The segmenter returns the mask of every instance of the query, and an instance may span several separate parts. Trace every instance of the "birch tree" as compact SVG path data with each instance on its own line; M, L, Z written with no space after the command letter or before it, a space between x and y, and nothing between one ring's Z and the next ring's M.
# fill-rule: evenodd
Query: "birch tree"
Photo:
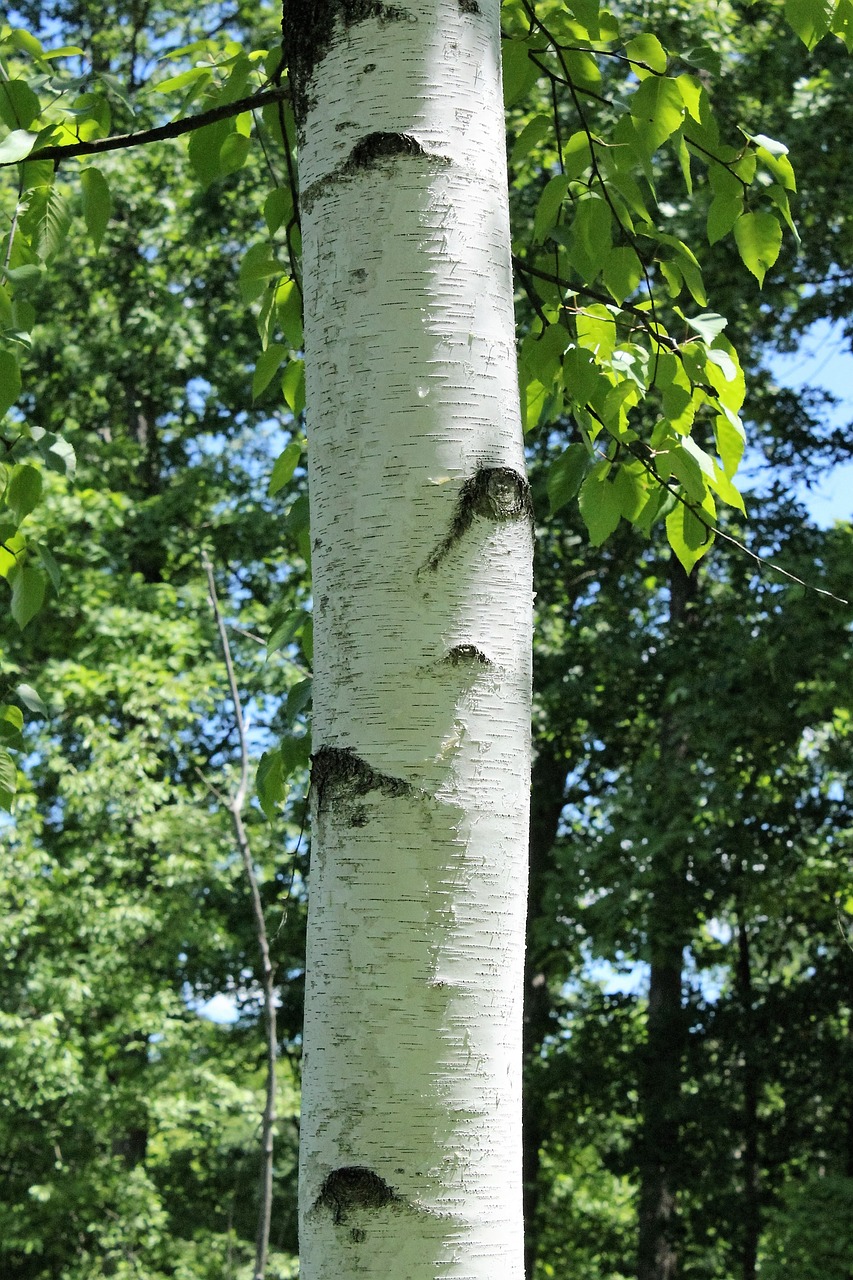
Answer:
M421 0L405 8L318 2L290 13L291 71L299 127L315 636L312 882L304 1040L300 1237L304 1280L355 1276L522 1276L520 1050L529 775L531 567L531 509L524 467L515 356L498 12L496 1Z

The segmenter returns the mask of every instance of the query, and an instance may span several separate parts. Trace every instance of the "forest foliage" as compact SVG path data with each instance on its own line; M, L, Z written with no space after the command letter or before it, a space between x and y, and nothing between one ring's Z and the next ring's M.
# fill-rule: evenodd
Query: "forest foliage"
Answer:
M819 388L780 389L767 365L824 317L851 333L852 0L616 4L507 1L502 20L522 405L537 518L534 769L526 1030L528 1259L532 1275L612 1280L636 1274L638 1223L666 1238L684 1277L848 1276L853 1145L850 615L851 525L816 528L798 494L852 449ZM239 736L201 559L210 556L227 620L259 790L245 817L278 975L280 1065L271 1277L296 1275L295 1190L312 640L301 333L296 141L276 9L262 4L27 3L0 26L0 416L0 575L6 580L0 664L3 943L0 1270L15 1280L248 1276L255 1226L265 1063L259 959L249 891L224 800L241 768ZM652 1147L663 1151L677 1211L657 1222ZM647 996L670 982L670 1023L656 1022Z

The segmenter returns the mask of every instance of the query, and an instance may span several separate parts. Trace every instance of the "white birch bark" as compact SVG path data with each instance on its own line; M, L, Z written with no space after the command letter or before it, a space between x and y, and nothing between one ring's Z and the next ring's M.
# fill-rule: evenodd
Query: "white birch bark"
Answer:
M519 1280L523 1277L520 1103L522 986L530 749L531 520L518 407L497 0L417 0L400 8L359 0L313 0L290 7L291 72L299 117L315 643L313 827L304 1043L300 1183L301 1280Z

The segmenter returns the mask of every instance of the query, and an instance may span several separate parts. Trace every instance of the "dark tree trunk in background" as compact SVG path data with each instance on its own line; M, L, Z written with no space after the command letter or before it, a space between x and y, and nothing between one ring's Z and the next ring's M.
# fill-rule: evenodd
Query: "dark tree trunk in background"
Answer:
M675 1204L679 1150L680 1082L684 1043L684 1018L682 1006L682 952L678 946L661 946L654 955L651 966L646 1047L642 1065L640 1094L643 1117L640 1174L639 1249L638 1280L670 1280L677 1275L678 1257L675 1236Z
M553 866L553 851L564 802L566 766L564 753L555 739L540 744L532 772L527 928L525 967L523 1045L525 1080L523 1096L523 1166L525 1237L525 1275L530 1280L537 1256L536 1219L540 1196L539 1181L540 1152L549 1130L549 1123L537 1083L537 1062L542 1044L551 1029L552 1005L547 969L551 946L542 936L543 927L550 919L545 899Z
M686 1030L682 998L683 950L689 939L691 912L688 878L688 850L679 831L685 833L690 822L689 730L679 722L678 702L666 698L671 679L665 679L659 750L651 790L648 837L651 848L651 886L648 933L650 980L646 1038L639 1074L641 1129L639 1156L639 1205L638 1280L674 1280L678 1272L678 1230L676 1199L679 1186L681 1082ZM686 645L694 583L673 556L670 566L669 650L683 671L688 660Z
M739 915L737 923L737 981L742 1020L743 1072L743 1129L744 1143L743 1166L744 1190L744 1233L742 1271L743 1280L755 1280L757 1272L757 1256L760 1231L760 1185L758 1107L760 1081L754 1041L752 972L749 936L743 918Z

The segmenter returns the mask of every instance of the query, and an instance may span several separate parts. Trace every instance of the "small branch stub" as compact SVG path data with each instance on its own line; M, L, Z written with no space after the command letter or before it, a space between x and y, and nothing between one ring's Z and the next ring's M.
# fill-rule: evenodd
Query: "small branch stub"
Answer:
M373 132L361 139L352 150L345 168L368 168L377 160L385 157L425 155L424 149L414 136L405 133L385 132Z
M326 1178L315 1203L315 1209L328 1209L331 1213L333 1224L338 1225L346 1223L348 1215L355 1209L375 1210L400 1201L393 1189L376 1173L364 1166L346 1166L333 1171Z
M345 160L331 173L308 186L301 194L302 206L309 211L322 192L340 181L348 179L359 173L369 170L385 159L408 158L424 158L436 164L444 166L450 163L449 157L426 151L422 145L413 135L402 132L375 131L368 134L356 143Z
M532 523L533 511L529 485L526 478L511 468L501 466L481 468L463 484L458 497L456 510L448 533L426 562L425 568L434 571L456 543L464 536L476 516L500 523L524 518Z
M374 769L350 748L323 747L311 756L311 784L315 791L319 813L333 793L347 799L365 796L371 791L378 791L393 797L407 795L413 792L413 786L403 779L382 773ZM354 825L365 825L362 820Z
M445 656L445 661L453 666L477 666L488 667L493 665L491 659L481 650L471 644L460 644L450 649Z

